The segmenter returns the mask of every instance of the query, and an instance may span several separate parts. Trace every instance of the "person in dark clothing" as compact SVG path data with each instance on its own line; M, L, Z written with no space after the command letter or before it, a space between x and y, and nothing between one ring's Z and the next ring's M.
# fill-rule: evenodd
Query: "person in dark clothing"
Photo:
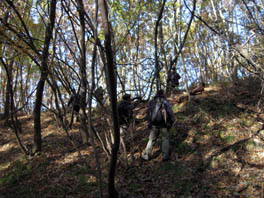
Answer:
M82 97L78 94L73 93L70 98L68 102L68 108L70 108L72 114L71 118L71 122L70 126L71 126L73 122L74 116L75 114L76 120L77 122L81 121L79 119L80 103L80 98Z
M97 99L100 100L101 103L104 104L104 97L105 91L102 87L101 85L100 87L99 87L95 90L95 94Z
M145 160L150 160L152 156L152 150L155 143L161 132L162 138L162 157L163 161L169 160L170 156L169 155L169 131L173 124L174 120L174 115L170 104L166 98L165 98L163 90L159 90L153 100L150 101L147 107L147 112L146 119L148 122L148 127L150 131L149 139L142 157ZM160 110L161 116L160 121L154 119L157 110ZM159 101L160 105L161 106L157 108L157 101Z
M177 72L175 67L173 67L171 73L168 77L168 80L172 89L172 91L178 88L179 84L179 79L181 79L181 77Z
M118 113L120 128L120 142L122 146L125 153L126 153L126 147L124 139L124 136L130 131L132 134L133 132L133 111L134 106L132 103L131 95L129 94L125 94L122 98L122 99L118 105Z
M120 128L120 134L123 135L130 126L131 122L132 124L133 116L133 106L130 94L125 94L122 98L121 102L118 105L118 112Z

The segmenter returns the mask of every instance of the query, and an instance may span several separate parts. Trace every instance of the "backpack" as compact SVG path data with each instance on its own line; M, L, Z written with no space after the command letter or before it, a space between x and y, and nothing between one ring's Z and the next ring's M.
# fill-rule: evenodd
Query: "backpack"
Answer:
M131 112L130 103L124 100L123 101L122 100L118 106L118 110L119 120L120 124L128 124L131 118L131 116L133 112Z
M72 97L74 97L72 105L74 106L78 105L79 107L80 103L80 98L82 97L78 94L74 96Z
M151 115L150 119L152 120L150 120L153 124L160 125L166 125L167 121L167 112L164 99L159 97L157 98L156 98L153 105L152 110L150 115Z

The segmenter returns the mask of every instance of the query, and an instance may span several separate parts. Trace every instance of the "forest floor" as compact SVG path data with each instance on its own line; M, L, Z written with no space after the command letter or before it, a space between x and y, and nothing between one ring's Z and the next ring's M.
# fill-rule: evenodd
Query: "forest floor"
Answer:
M160 152L160 139L154 150L154 159L147 161L143 161L140 156L148 140L148 133L147 124L143 121L137 124L133 137L126 135L125 140L127 148L128 164L126 166L124 152L120 151L116 174L116 187L121 197L136 198L165 198L180 197L184 198L245 197L264 198L264 133L263 126L264 114L256 109L260 91L254 83L248 81L233 85L223 84L206 87L204 93L192 97L192 101L185 101L178 103L179 95L174 95L168 98L173 107L176 119L174 127L170 132L171 160L162 163ZM76 147L72 145L68 137L57 125L50 113L42 113L42 126L43 150L41 154L30 160L26 160L18 145L12 129L4 127L1 120L0 125L0 198L40 197L51 198L70 197L74 198L89 197L94 198L100 196L96 179L96 166L92 146L80 144L79 124L75 123L71 131ZM19 117L24 132L20 135L24 144L28 145L32 144L33 136L33 120L31 116L24 115ZM104 197L107 197L107 182L109 161L99 142L96 142L96 148L101 164ZM145 111L144 104L137 109L137 119L143 118ZM94 122L98 131L103 123L99 116Z

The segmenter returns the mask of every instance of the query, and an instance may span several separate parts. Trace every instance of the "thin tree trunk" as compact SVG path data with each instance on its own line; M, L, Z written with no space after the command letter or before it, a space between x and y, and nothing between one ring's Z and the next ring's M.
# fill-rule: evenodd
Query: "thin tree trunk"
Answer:
M10 94L12 90L10 89L9 82L12 86L12 72L13 62L14 62L13 60L10 64L10 66L6 68L7 70L6 69L7 76L7 80L5 92L4 110L4 112L3 118L7 119L5 120L5 124L8 124L8 121L10 113ZM7 22L9 17L9 13L7 11L4 15L4 20L6 24ZM2 61L4 61L1 57L1 60L4 66L5 63ZM8 79L8 73L10 74Z
M11 98L12 84L13 74L12 76L13 65L14 61L12 61L7 67L7 76L10 76L7 79L7 81L5 95L4 111L5 125L8 125L9 115L10 117L11 102Z
M110 25L108 19L108 11L107 2L104 0L99 0L99 7L101 10L103 27L104 31L105 41L105 49L107 62L106 73L108 78L107 79L108 88L111 104L112 114L112 118L114 130L114 143L112 147L111 159L110 164L108 180L108 187L109 197L112 198L118 198L118 193L115 188L115 175L117 159L117 155L119 147L120 141L120 137L119 124L117 110L117 103L116 82L115 67L113 57L113 53L111 45L111 37Z
M166 0L164 0L161 8L159 14L158 18L156 22L154 36L155 34L155 66L156 76L155 74L156 80L156 88L158 91L161 87L160 79L160 75L159 73L161 69L160 64L159 66L158 50L158 46L157 42L158 38L158 29L160 22L161 21L164 8L165 4L166 4Z
M85 22L84 15L85 15L83 2L82 0L78 0L77 2L78 6L78 10L80 19L80 30L81 34L80 45L80 50L81 54L80 61L80 67L81 87L81 108L82 112L81 117L81 126L80 130L82 138L82 140L84 144L88 143L89 139L87 123L87 118L85 110L86 110L86 100L87 86L87 82L86 63L86 55L85 36Z
M56 5L57 1L56 0L52 0L51 3L50 11L49 16L49 22L46 29L44 45L43 52L41 58L41 69L40 67L41 72L41 76L37 86L36 98L35 102L34 111L34 142L33 153L40 152L41 152L41 145L42 141L41 136L41 110L43 95L44 88L46 79L47 79L48 73L48 67L47 63L48 61L49 51L48 53L51 37L52 39L52 34L55 22L56 14Z
M100 192L99 197L102 198L103 196L103 186L101 170L100 162L97 150L95 145L94 138L94 134L92 131L92 95L93 94L89 94L88 101L89 106L88 117L88 123L91 139L91 143L93 147L95 160L96 160L97 174L99 176L97 176L99 192ZM96 42L95 42L93 51L92 66L91 65L92 80L91 93L93 93L93 92L95 88L95 70L97 54L97 42ZM94 31L94 36L96 41L98 40L97 34L98 22L98 1L96 1L96 27Z
M10 100L9 104L10 108L9 116L7 119L8 121L10 116L11 123L9 125L13 127L14 131L14 132L16 136L17 141L22 151L27 155L29 155L30 154L26 148L23 144L19 136L19 133L21 133L21 126L17 118L16 112L17 112L14 107L14 101L12 83L12 75L10 72L13 70L10 70L10 66L6 65L3 59L4 58L0 58L1 61L6 71L8 80L7 83L8 88L10 92L9 93L10 97L9 101ZM13 65L13 60L12 63Z

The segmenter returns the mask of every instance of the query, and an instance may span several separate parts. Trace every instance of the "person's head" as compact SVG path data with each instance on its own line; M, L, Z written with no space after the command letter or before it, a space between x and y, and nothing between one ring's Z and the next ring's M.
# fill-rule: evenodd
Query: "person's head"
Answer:
M163 89L161 89L157 91L156 96L164 96L164 92Z
M172 69L173 72L177 70L176 69L174 66Z
M130 100L131 99L131 95L130 94L127 94L123 95L122 99L123 97L123 100Z

